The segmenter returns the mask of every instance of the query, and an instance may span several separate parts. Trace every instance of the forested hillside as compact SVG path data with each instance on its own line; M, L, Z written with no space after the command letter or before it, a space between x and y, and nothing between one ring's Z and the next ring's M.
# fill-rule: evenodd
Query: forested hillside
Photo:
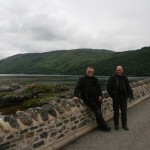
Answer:
M126 75L139 76L150 76L150 47L145 47L138 50L133 50L122 52L115 52L108 50L86 49L64 50L54 51L42 53L35 53L21 54L6 58L7 59L0 60L0 73L3 74L22 74L20 73L29 74L80 74L84 74L85 72L85 68L90 65L91 66L95 67L95 74L98 75L111 75L114 71L114 70L117 65L121 65L124 67Z

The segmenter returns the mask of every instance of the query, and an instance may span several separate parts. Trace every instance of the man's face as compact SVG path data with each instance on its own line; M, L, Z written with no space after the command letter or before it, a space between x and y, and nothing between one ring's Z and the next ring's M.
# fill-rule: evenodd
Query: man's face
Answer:
M88 77L92 77L94 73L94 70L91 68L87 68L86 73Z
M120 76L121 76L123 72L123 68L121 67L117 67L116 70L116 74Z

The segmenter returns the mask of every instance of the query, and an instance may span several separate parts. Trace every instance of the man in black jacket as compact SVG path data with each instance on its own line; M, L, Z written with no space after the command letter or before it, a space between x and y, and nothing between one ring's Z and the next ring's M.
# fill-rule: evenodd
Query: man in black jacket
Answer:
M107 126L102 115L101 108L102 100L103 98L100 84L97 78L93 76L94 72L94 68L92 67L87 67L86 71L86 75L80 78L74 91L74 100L76 100L77 101L80 97L85 103L85 104L92 108L92 111L93 109L97 121L98 127L99 130L106 131L110 131L111 129L111 128Z
M130 86L127 76L124 76L123 74L123 70L122 66L117 66L116 69L116 74L110 77L108 81L107 88L108 93L113 100L114 119L114 128L115 130L119 130L119 107L121 111L121 114L122 128L126 130L130 130L129 129L127 125L127 98L129 98L133 99L133 92L131 87Z

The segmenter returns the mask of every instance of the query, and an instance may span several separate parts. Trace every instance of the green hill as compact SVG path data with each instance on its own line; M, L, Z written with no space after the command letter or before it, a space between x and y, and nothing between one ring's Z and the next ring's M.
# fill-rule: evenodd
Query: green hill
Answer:
M100 73L103 75L107 74L105 75L111 74L117 65L122 65L124 68L125 72L127 75L136 76L150 76L150 47L145 47L138 50L130 51L129 51L114 53L116 54L112 57L106 60L101 60L103 61L96 63L98 64L94 64L95 67L98 68L98 73L102 72Z
M0 60L0 73L3 74L67 74L84 74L85 72L85 68L90 65L91 66L95 67L95 74L100 75L111 75L114 71L115 67L118 65L122 65L125 69L125 70L128 75L139 76L150 76L150 64L149 60L150 56L150 47L145 47L143 48L138 50L122 52L115 52L107 50L87 49L64 50L47 52L43 53L36 53L20 54Z
M21 54L17 55L4 59L0 61L0 73L19 73L38 74L78 74L83 73L83 71L88 64L89 66L91 62L95 62L100 59L100 60L104 60L111 57L114 53L111 51L104 50L84 49L77 49L75 50L65 50L42 53Z

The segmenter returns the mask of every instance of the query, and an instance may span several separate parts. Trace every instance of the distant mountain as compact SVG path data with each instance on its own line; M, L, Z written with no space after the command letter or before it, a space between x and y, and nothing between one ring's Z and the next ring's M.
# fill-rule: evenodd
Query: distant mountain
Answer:
M150 60L149 62L150 54L150 47L145 47L138 50L129 51L121 52L113 52L115 51L100 49L102 50L96 49L83 49L65 50L61 50L42 53L36 53L20 54L12 56L2 60L0 60L0 73L3 74L67 74L83 74L85 73L85 69L87 66L91 66L95 67L95 74L98 75L111 75L114 71L115 67L118 65L122 65L128 75L139 76L150 76Z

